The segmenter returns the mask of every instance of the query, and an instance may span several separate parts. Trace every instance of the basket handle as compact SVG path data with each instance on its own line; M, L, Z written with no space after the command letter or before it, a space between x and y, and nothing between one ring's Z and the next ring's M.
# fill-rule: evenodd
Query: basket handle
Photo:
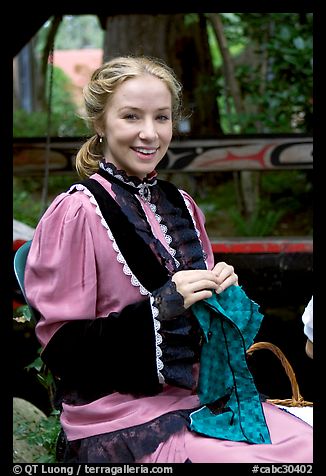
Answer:
M291 383L292 395L292 399L268 399L267 401L271 403L284 405L285 406L301 407L304 406L313 406L313 402L308 402L304 400L300 393L299 388L295 374L293 369L288 360L285 356L281 349L274 344L267 342L262 341L253 344L248 348L247 353L250 357L254 351L263 349L267 349L273 352L279 359Z

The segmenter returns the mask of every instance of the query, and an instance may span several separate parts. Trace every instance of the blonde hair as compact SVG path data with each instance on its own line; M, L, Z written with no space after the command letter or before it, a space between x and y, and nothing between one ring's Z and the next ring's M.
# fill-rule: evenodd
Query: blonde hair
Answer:
M163 81L170 91L172 99L172 118L174 126L180 118L181 114L181 93L182 87L175 74L172 69L159 59L146 56L127 56L114 58L110 61L105 63L93 72L90 82L83 88L84 101L86 112L85 118L90 126L95 132L99 130L104 130L104 117L107 105L110 98L115 92L118 86L126 80L148 74L156 77ZM96 133L82 145L76 156L76 169L81 178L88 177L98 170L99 162L102 157L102 146L99 135Z

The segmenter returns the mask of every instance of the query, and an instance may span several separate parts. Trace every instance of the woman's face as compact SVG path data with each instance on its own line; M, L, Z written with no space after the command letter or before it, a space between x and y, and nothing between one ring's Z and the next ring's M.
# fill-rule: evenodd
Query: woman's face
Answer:
M129 175L133 175L142 179L149 173L153 171L166 153L172 137L172 101L171 94L164 82L154 76L146 75L127 80L119 86L109 101L105 115L105 160L114 164L118 169L123 170Z

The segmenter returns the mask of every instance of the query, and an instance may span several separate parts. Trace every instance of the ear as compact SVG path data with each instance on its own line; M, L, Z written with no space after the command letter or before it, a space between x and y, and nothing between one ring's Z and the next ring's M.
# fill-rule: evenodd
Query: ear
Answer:
M95 128L95 132L96 132L98 136L103 137L104 135L104 134L101 128L97 126Z

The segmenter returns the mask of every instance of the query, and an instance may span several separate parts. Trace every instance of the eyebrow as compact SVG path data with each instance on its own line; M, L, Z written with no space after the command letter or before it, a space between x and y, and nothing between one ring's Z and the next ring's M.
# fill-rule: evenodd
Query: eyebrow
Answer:
M119 112L121 112L125 110L141 111L142 109L137 107L129 106L123 106L123 107L118 109ZM157 109L157 111L171 110L171 107L169 106L165 107L162 107Z

